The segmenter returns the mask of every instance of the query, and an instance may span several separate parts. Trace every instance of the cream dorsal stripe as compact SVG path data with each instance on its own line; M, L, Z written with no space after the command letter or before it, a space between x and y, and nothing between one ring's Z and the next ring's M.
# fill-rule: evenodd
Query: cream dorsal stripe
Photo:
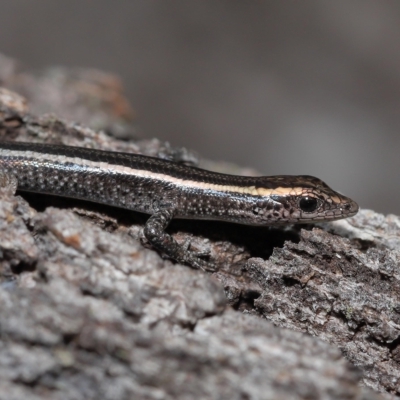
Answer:
M89 172L103 171L106 170L111 174L118 174L152 179L171 183L181 188L209 190L242 194L264 197L275 195L283 196L290 195L298 195L304 192L304 188L300 187L286 187L266 188L251 186L224 185L179 178L166 174L153 172L146 169L138 169L117 164L111 164L106 162L89 160L79 157L72 157L49 154L27 150L25 151L0 149L0 154L16 159L20 158L52 163L54 165L73 164L69 168L73 169L73 165L77 167L84 167Z
M215 270L209 262L198 257L184 246L179 245L166 229L173 218L193 219L214 219L242 224L264 226L298 223L311 223L319 221L330 221L355 215L359 209L357 203L330 188L318 178L306 175L294 176L287 175L260 177L250 177L221 174L162 159L133 154L48 144L12 142L0 142L0 166L4 172L16 178L18 188L23 191L49 194L74 199L80 199L150 214L143 228L144 235L153 246L176 261L209 271Z

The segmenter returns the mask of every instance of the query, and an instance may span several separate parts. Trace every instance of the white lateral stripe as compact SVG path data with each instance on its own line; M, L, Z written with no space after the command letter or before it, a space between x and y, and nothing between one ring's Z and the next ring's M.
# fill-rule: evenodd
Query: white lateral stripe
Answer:
M47 161L61 165L65 163L72 163L96 172L100 169L105 170L110 174L114 173L145 178L167 182L182 188L193 188L223 192L227 192L245 194L262 197L274 195L282 196L289 195L299 195L303 193L304 188L298 187L278 187L273 189L251 186L220 185L216 184L183 179L164 174L152 172L147 170L140 170L118 165L88 160L76 157L69 157L31 151L27 151L0 149L0 156L7 157L17 157L21 159L28 159L37 160L42 162Z

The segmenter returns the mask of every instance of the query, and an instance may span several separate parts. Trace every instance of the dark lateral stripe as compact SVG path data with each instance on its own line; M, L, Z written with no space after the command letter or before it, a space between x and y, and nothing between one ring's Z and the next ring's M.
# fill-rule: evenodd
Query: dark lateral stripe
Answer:
M305 176L282 176L260 177L250 177L230 175L208 171L170 161L147 156L128 153L107 151L77 147L49 144L15 142L0 142L0 154L2 149L13 151L29 151L63 157L78 158L89 161L106 163L111 165L127 167L136 170L141 170L173 177L179 179L226 186L263 188L268 191L278 188L286 189L303 187L304 188L314 188L317 178Z

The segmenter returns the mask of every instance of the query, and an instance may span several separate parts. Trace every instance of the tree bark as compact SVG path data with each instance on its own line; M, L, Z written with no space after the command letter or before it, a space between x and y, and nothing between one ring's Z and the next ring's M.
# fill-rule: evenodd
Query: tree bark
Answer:
M168 229L180 243L190 239L192 249L209 252L219 267L216 273L208 274L175 264L143 244L142 229L147 216L96 204L44 195L15 193L13 185L6 181L2 183L0 209L0 399L224 399L377 399L400 393L399 312L399 219L394 216L385 217L364 209L353 219L301 229L269 229L200 221L176 221ZM7 89L0 89L0 136L2 140L38 141L146 154L202 166L219 165L198 161L196 155L155 140L122 140L111 136L115 129L120 136L134 136L128 106L119 111L118 104L127 104L117 86L107 89L105 82L116 82L109 75L85 71L58 70L62 77L52 87L44 72L40 78L18 70L13 61L0 56L0 80L3 87L18 89L27 99ZM90 125L96 120L96 130L50 115L37 115L34 108L52 110L40 93L44 81L48 93L54 91L65 113ZM79 102L68 106L62 81L71 92L77 80L82 83L87 79L91 85L78 85ZM113 100L99 102L96 111L85 91ZM104 116L100 122L91 113ZM236 168L235 173L248 172Z

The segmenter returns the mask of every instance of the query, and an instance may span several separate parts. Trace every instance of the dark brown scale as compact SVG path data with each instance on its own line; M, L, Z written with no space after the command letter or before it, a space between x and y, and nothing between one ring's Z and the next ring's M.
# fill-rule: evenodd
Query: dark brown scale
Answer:
M81 199L151 214L144 231L147 238L153 245L177 261L189 264L193 267L207 269L207 264L179 246L164 230L172 218L214 219L253 225L267 225L286 223L309 222L315 220L332 220L354 215L358 209L357 203L333 191L324 183L317 178L308 176L293 176L249 177L228 175L203 170L164 160L140 155L64 146L29 143L0 143L0 168L18 179L18 189ZM320 206L313 214L306 212L299 207L299 200L310 194L319 198ZM264 196L254 193L253 187L263 189ZM269 189L273 190L279 188L277 194L264 192ZM178 182L191 182L189 186ZM91 161L90 169L85 165ZM283 214L282 209L290 210ZM158 177L150 175L157 172Z

